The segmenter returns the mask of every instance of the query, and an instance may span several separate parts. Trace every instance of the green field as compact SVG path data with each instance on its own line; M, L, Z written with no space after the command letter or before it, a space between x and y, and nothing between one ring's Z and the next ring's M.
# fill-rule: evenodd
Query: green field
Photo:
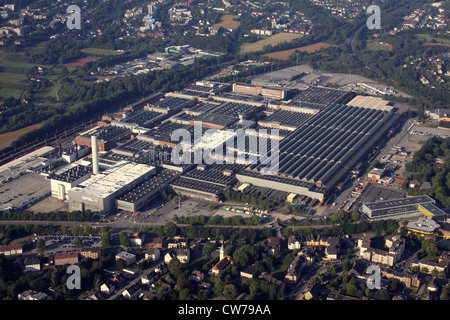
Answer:
M374 43L367 43L367 49L375 51L391 51L391 49L389 45L378 45Z
M264 46L270 45L275 46L283 42L289 42L295 39L301 38L304 36L300 34L286 33L278 33L262 40L258 41L254 43L244 43L241 48L241 54L252 52L256 52L261 51L263 50Z
M18 82L24 80L28 79L27 78L26 74L20 73L1 72L0 73L0 82Z
M7 98L9 97L20 98L20 96L22 92L23 91L19 89L15 89L2 87L1 89L0 87L0 97L3 97Z
M89 55L89 54L98 55L108 56L111 55L120 55L121 53L113 50L109 50L97 48L87 48L80 51L82 51L83 52Z
M432 42L433 40L437 43L443 44L450 45L450 39L442 38L437 38L427 34L417 34L416 36L419 40L427 42Z

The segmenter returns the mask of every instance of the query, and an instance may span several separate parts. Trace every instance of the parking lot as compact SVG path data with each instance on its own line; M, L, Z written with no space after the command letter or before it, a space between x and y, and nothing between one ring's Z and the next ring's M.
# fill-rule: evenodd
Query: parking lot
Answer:
M79 238L82 241L83 247L101 247L101 236L82 236L60 235L47 235L45 236L36 236L33 242L34 244L32 251L30 252L36 252L36 244L38 239L40 238L44 239L46 248L45 253L46 256L50 256L56 254L66 253L71 252L78 252L82 249L75 247L75 239Z

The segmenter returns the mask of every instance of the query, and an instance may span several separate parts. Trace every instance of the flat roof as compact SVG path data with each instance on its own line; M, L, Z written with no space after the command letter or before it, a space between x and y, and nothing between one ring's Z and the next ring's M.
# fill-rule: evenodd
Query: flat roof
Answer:
M384 200L370 203L363 203L363 205L372 210L376 210L385 209L393 207L397 207L411 205L415 205L429 203L433 204L434 200L430 197L426 195L410 197L405 198L388 200Z
M76 187L72 189L72 191L91 196L105 198L136 180L140 177L151 172L155 167L143 164L139 164L123 161L112 167L98 174L93 176Z

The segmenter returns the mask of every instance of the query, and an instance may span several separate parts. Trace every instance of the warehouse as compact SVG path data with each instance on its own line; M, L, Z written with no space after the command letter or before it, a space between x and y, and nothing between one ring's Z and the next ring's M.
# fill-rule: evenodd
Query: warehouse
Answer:
M129 162L122 162L97 174L92 175L90 178L68 192L69 204L69 209L73 211L82 210L80 211L89 210L103 214L109 212L115 208L115 199L141 182L150 176L155 174L155 167L142 164L138 164Z
M145 205L157 197L160 192L166 188L168 184L174 180L179 174L179 172L166 169L162 169L159 173L151 177L151 179L145 181L139 184L135 187L118 198L116 202L118 209L134 213L141 209Z
M379 201L370 203L363 203L360 211L370 219L383 218L389 218L394 216L409 215L419 215L423 212L431 217L438 213L438 217L447 215L435 206L435 200L425 194L421 196L409 197L405 198L390 200Z

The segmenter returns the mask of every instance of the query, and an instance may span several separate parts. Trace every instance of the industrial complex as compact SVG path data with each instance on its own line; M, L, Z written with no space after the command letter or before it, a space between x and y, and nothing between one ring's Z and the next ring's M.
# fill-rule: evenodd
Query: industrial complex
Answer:
M88 210L104 215L115 211L138 212L165 190L183 196L215 202L221 201L225 190L230 189L239 192L250 186L247 190L267 189L285 197L290 204L298 195L303 203L325 201L329 195L337 190L339 183L361 166L361 161L399 118L396 110L387 102L357 96L352 92L315 86L294 93L275 87L271 88L242 83L231 84L208 81L199 81L180 91L165 94L159 93L115 113L104 115L97 125L78 133L72 146L59 151L61 157L66 156L65 164L57 170L48 170L49 166L43 166L40 172L50 180L48 194L68 204L69 210ZM381 204L365 203L361 211L369 218L392 215L414 209L440 216L432 200L423 198L410 205L411 200L398 200L409 204L406 208L390 202ZM192 161L179 163L172 157L181 140L172 134L179 129L193 136L214 131L212 137L183 141L188 148L182 150L215 150L211 154L214 163ZM186 159L195 160L193 154L183 153ZM55 148L44 151L59 153ZM240 139L246 129L245 139Z

